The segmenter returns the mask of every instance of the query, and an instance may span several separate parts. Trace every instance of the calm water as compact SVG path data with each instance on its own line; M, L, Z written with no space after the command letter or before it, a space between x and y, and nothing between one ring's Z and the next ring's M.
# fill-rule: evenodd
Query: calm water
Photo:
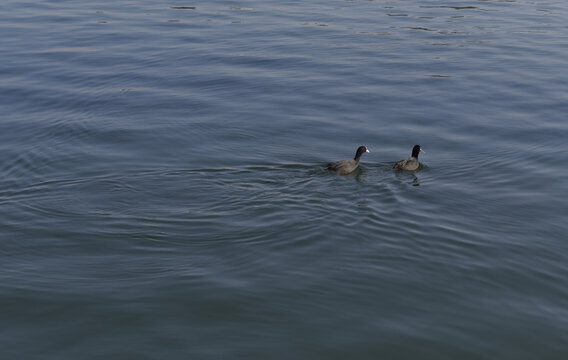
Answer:
M568 355L568 203L568 169L564 161L568 148L568 3L563 0L249 1L4 1L0 7L0 236L0 358L17 359L566 359ZM352 157L360 144L370 148L356 174L341 176L324 171L326 162ZM414 143L423 146L420 171L393 173L392 164L408 156Z

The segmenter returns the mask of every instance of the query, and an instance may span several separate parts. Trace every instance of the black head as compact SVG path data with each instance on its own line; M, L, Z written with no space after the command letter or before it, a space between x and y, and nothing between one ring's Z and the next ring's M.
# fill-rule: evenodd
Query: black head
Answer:
M354 159L356 160L360 158L362 154L366 152L368 153L370 152L366 146L361 146L357 149L356 154Z
M419 152L425 152L421 149L420 145L415 145L412 150L412 157L418 158Z

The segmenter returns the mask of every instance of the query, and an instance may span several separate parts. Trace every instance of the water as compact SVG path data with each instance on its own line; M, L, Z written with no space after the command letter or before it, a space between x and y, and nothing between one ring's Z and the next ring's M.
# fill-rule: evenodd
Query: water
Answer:
M561 0L539 1L257 1L32 1L6 0L0 13L0 108L0 234L0 353L6 359L380 359L564 359L568 353L568 318L567 169L562 160L568 150L567 4ZM356 174L341 176L324 171L326 162L352 157L360 144L370 148ZM421 169L415 173L393 173L392 164L408 156L414 143L423 146Z

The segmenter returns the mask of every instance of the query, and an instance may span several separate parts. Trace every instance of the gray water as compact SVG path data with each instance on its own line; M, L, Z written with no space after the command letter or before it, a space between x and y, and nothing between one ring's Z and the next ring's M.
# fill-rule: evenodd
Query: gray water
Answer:
M491 0L323 1L4 1L0 7L0 308L0 358L9 359L566 359L568 355L568 226L566 222L568 171L564 160L568 147L568 4L564 1ZM359 144L370 147L356 172L343 177L324 170L327 162L353 157ZM409 156L414 143L423 147L417 172L393 172L393 163Z

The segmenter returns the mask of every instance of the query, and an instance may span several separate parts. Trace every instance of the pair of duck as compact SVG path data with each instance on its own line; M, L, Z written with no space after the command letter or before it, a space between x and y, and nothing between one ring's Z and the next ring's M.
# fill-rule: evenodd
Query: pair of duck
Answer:
M334 171L341 175L345 175L350 173L354 171L358 167L360 159L363 153L370 152L366 146L360 146L357 150L354 159L340 160L342 161L332 162L327 165L327 170ZM411 157L402 160L398 162L394 165L393 169L397 170L401 170L414 171L418 169L419 165L418 156L420 152L424 152L419 145L415 145L412 150Z

